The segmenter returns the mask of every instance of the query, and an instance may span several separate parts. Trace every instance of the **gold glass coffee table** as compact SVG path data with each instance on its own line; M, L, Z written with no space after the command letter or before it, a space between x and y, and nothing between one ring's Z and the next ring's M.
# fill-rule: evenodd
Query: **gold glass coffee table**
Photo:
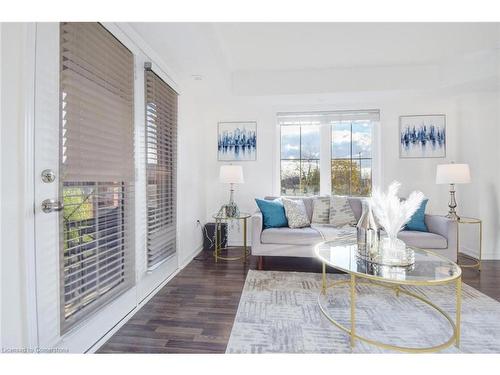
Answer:
M423 249L413 248L415 255L415 263L409 267L396 267L379 265L360 259L357 255L357 244L341 244L337 241L327 241L316 245L314 250L316 256L322 263L322 288L318 300L319 307L328 320L336 326L350 335L351 348L357 339L383 348L412 353L438 351L455 344L458 348L460 341L461 287L461 270L459 266L450 260L432 252ZM447 320L452 329L452 333L447 341L428 347L403 347L361 336L356 330L356 286L359 278L373 285L392 289L398 297L401 293L418 300L428 305ZM456 290L456 315L454 320L441 308L430 301L423 296L406 289L405 286L437 286L455 282ZM326 295L329 289L348 283L350 291L350 328L345 326L332 317L325 306ZM349 274L350 279L334 281L329 284L326 277L326 265Z

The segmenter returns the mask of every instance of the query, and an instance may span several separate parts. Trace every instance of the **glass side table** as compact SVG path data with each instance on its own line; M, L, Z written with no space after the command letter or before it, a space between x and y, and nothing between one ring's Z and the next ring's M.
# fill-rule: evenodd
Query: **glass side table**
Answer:
M461 217L457 222L457 262L458 260L458 255L462 256L475 262L471 264L465 264L459 263L460 267L465 268L476 268L481 272L482 248L482 220L478 218L466 217ZM460 252L460 225L479 225L479 254L477 258L467 254Z
M247 220L252 216L247 213L239 213L239 215L235 217L228 217L224 214L219 213L212 216L214 217L216 223L215 238L215 248L213 253L216 263L219 259L221 260L230 261L241 260L241 258L245 264L250 251L247 245ZM220 245L222 245L222 223L230 221L233 220L243 220L243 251L241 256L229 257L221 255L222 250L230 248L228 246L224 248Z

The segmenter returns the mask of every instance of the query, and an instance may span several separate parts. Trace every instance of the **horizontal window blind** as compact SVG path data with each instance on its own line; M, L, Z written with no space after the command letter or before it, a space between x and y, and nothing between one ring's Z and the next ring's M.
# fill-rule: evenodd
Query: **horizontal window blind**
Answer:
M61 66L60 79L61 101L61 192L64 208L61 212L61 328L63 332L132 286L134 282L133 225L134 157L133 99L134 87L134 63L133 54L99 23L60 23L60 50Z
M177 105L178 97L177 93L150 69L145 69L146 110L146 148L147 192L147 265L150 270L175 253L176 249L176 189L177 135Z

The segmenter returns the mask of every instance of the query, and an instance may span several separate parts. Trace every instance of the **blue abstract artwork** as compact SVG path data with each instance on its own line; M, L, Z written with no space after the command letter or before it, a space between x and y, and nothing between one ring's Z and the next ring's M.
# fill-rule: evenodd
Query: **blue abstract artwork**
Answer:
M257 122L219 122L218 127L218 161L252 161L256 160L257 139L256 130Z
M414 116L400 116L400 158L442 158L446 156L446 120L445 115L418 115Z

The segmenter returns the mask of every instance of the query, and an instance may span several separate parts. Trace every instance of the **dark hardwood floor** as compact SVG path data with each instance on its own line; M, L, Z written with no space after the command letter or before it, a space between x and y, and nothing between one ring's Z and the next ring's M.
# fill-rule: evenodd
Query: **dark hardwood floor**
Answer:
M208 253L198 256L203 260L194 260L166 285L100 348L99 353L224 353L230 334L248 269L257 269L257 261L256 257L250 257L246 266L239 262L223 262L216 264ZM463 275L464 282L500 302L500 261L483 261L482 271L464 268ZM266 258L265 270L320 272L320 264L314 259L280 258Z

